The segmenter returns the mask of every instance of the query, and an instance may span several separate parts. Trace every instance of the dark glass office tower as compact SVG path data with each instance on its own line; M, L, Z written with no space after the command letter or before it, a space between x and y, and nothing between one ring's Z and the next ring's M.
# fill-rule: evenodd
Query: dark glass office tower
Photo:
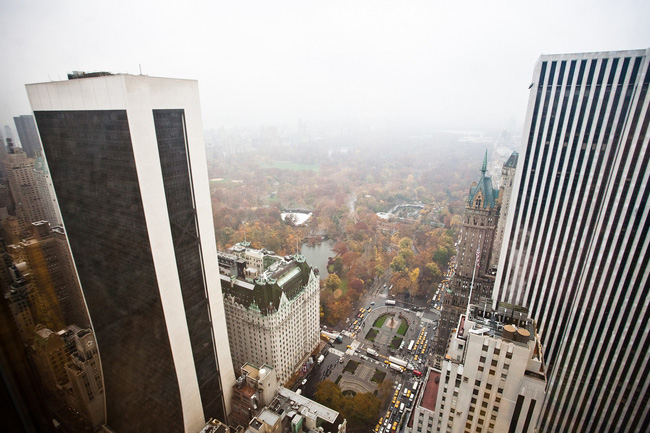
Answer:
M108 427L116 432L169 431L197 432L209 417L225 420L234 378L227 337L217 263L197 85L195 81L108 74L86 74L71 77L68 81L28 85L27 89L56 192L78 275L96 336L103 369Z
M37 154L42 151L34 118L32 115L20 115L22 116L13 117L23 151L31 158L35 158Z
M494 295L497 299L527 307L537 320L549 369L549 389L540 419L539 432L644 432L650 424L650 336L649 234L650 154L648 129L650 110L648 50L631 51L542 56L537 63L533 77L519 165L511 199L512 211L507 222Z

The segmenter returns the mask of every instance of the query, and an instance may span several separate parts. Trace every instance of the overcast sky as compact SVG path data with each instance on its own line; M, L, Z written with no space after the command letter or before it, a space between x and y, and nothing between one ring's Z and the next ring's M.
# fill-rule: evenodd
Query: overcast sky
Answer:
M0 125L13 124L12 116L31 112L23 84L63 79L73 70L138 73L140 64L145 75L199 79L204 126L267 124L320 120L357 120L446 129L501 129L514 117L519 125L523 120L534 63L541 54L650 48L650 1L524 1L440 1L271 0L259 1L136 1L0 0Z

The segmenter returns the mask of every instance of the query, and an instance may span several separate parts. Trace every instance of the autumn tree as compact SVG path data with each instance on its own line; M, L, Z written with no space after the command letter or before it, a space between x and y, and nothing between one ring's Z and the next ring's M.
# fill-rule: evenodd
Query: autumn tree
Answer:
M348 422L351 429L359 429L365 427L369 427L375 423L379 415L379 411L382 401L371 393L363 393L357 394L351 397L343 395L340 388L333 382L329 380L325 380L317 385L315 396L316 401L340 413Z
M331 274L326 278L325 283L325 287L331 291L332 292L333 292L340 288L341 284L341 280L338 275L334 274Z

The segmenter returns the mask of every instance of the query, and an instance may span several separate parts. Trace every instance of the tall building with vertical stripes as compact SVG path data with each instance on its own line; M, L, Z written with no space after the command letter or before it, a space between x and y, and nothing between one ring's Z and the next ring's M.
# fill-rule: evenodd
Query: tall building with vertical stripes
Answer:
M219 276L197 81L95 73L70 75L68 81L28 85L27 90L49 167L78 276L96 338L104 378L107 427L114 432L199 431L210 417L225 420L234 383Z
M650 188L650 156L648 127L650 120L648 85L650 81L649 50L542 56L535 67L518 166L494 291L495 299L528 308L537 321L548 367L549 386L539 423L539 432L638 432L650 425L650 309L649 268Z

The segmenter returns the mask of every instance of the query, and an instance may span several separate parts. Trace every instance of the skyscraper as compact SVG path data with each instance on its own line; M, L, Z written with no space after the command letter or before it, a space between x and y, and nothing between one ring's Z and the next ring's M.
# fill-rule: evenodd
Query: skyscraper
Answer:
M510 204L510 199L516 171L518 156L518 152L513 152L503 165L501 169L501 175L499 193L500 208L497 226L494 236L494 240L492 254L490 262L490 267L497 267L500 255L500 252L503 241L503 236L507 219L507 215Z
M41 190L39 189L35 174L34 165L34 159L30 158L19 148L11 146L9 152L4 163L4 167L7 174L8 181L16 217L17 217L20 229L21 237L27 236L31 230L31 223L45 220L47 216L47 209L49 197L41 195Z
M453 328L457 326L460 315L466 311L468 303L476 303L480 297L490 297L494 282L494 276L489 267L500 209L499 190L494 188L491 177L487 175L487 150L481 168L481 176L478 182L474 182L471 186L463 217L462 231L458 248L456 272L450 283L449 288L443 293L441 313L435 349L438 354L444 355L447 351L448 342ZM471 287L472 299L468 300Z
M42 151L34 118L32 115L23 115L14 117L14 121L18 134L22 148L29 158L34 158Z
M537 320L549 370L549 388L539 425L541 432L638 432L650 423L650 360L648 267L650 174L649 167L648 128L650 113L648 50L616 52L541 56L534 71L519 165L516 175L494 294L497 299L527 307Z
M137 431L198 431L210 417L225 419L234 377L226 331L209 192L197 81L100 73L74 73L65 81L26 85L36 120L80 282L96 338L103 371L108 427L116 432Z

